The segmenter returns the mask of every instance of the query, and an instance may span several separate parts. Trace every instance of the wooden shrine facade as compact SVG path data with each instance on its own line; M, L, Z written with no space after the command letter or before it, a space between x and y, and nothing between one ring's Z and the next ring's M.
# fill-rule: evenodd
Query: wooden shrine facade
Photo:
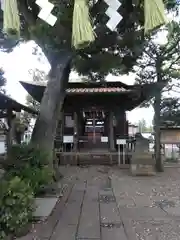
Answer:
M84 153L88 152L99 153L109 152L117 153L118 149L118 140L129 140L128 131L128 122L126 118L126 112L131 110L138 106L143 102L149 100L153 95L153 90L156 84L134 85L129 85L119 82L91 83L75 83L71 82L68 87L63 109L62 119L60 119L57 128L57 132L55 140L55 148L64 153ZM34 99L40 102L42 98L46 85L38 85L34 83L20 82L23 86ZM121 147L120 151L122 151Z

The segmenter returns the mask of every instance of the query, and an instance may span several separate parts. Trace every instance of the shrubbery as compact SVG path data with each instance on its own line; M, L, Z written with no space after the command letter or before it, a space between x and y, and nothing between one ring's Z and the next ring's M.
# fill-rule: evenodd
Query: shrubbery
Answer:
M32 188L23 181L18 177L14 177L9 181L5 180L1 180L0 185L0 235L0 239L4 239L11 234L15 235L19 233L19 232L32 218L33 209L34 205L34 198Z
M18 176L26 182L31 186L33 190L35 195L36 195L40 192L43 187L50 183L53 179L53 172L52 168L49 167L48 155L41 150L30 145L24 145L14 145L11 149L8 154L7 164L6 167L7 173L8 173L6 177L10 178L14 176Z
M30 145L14 145L8 153L7 159L4 162L4 166L6 173L0 183L0 239L6 239L6 237L12 234L15 235L25 227L32 218L33 211L34 205L34 196L35 196L42 191L42 189L53 181L53 170L49 166L49 160L48 155L39 149L34 147Z

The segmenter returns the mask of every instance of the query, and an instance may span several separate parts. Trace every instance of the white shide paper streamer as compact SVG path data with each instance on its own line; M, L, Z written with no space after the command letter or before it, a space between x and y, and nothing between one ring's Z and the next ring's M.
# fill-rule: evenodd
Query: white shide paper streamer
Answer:
M104 0L109 7L108 8L106 12L104 13L110 18L106 25L111 31L114 31L119 23L122 19L122 17L117 11L121 5L121 3L117 0Z

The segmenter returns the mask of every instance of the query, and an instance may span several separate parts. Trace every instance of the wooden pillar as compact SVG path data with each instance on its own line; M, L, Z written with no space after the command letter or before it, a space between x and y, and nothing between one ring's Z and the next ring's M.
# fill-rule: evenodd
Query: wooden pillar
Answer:
M124 110L122 109L117 109L119 108L115 109L115 115L117 123L116 126L116 134L120 137L125 137L127 131L126 128L126 114Z
M54 140L54 147L55 149L59 149L59 151L63 151L63 134L64 136L63 131L64 117L64 113L63 111L59 113L59 114L56 130L56 134Z
M64 141L64 131L65 123L64 110L62 110L60 114L60 119L59 117L60 125L60 141L62 145L61 144L62 151L63 149L64 143L63 139Z
M79 131L78 126L78 114L76 110L74 113L74 151L78 151L78 146L79 136L79 132L78 129Z
M15 115L13 115L13 113L11 109L8 109L7 112L7 119L8 129L6 138L7 140L6 139L7 143L6 142L7 146L7 152L10 149L13 143L14 135L14 127L15 119Z
M114 151L115 149L114 134L113 118L114 115L112 111L110 111L109 114L109 137L108 135L109 143L110 151Z

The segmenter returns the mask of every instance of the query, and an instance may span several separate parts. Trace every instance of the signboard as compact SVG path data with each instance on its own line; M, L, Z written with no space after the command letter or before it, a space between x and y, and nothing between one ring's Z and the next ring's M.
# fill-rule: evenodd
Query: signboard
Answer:
M63 136L63 143L73 143L73 136Z
M106 136L102 136L101 138L101 142L106 143L108 142L108 137Z
M179 144L180 142L180 129L175 129L175 128L173 129L162 129L161 132L161 143L164 144Z
M126 145L126 139L117 139L116 142L117 145Z

